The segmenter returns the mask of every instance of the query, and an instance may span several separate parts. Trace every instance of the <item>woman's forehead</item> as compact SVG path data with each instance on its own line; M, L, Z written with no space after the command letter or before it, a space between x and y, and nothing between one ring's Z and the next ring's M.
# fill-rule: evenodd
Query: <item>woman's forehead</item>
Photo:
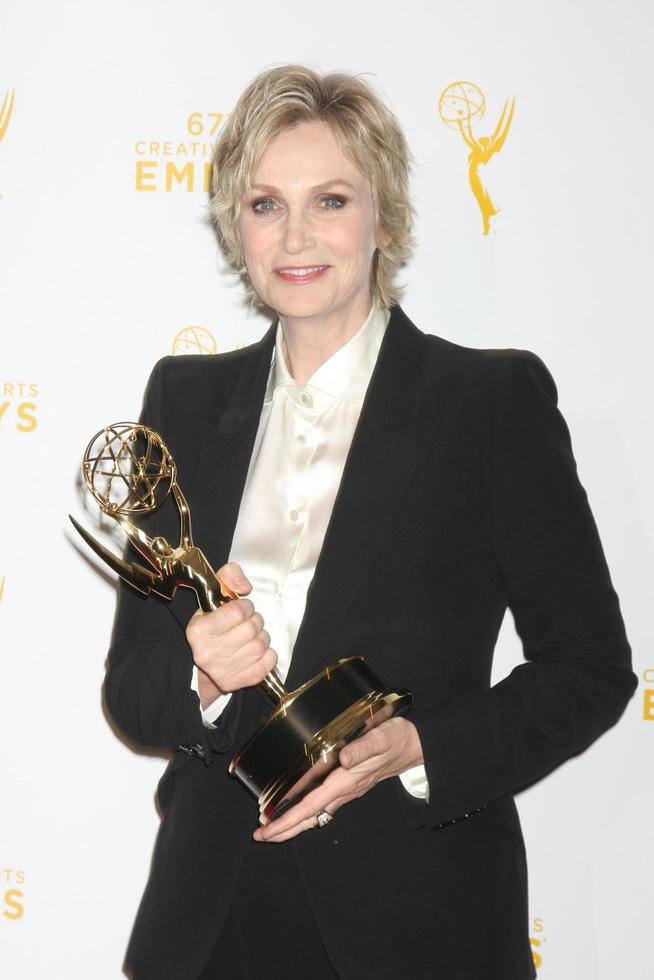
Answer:
M358 189L369 182L349 156L344 152L329 125L320 121L312 121L285 128L269 141L251 175L251 185L263 189L281 189L280 184L292 183L307 190L326 189L336 183L348 184L351 189Z

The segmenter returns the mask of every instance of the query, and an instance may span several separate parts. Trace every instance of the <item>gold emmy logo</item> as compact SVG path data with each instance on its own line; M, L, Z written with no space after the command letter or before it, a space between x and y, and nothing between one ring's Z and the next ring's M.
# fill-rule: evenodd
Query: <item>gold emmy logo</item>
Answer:
M188 192L200 190L208 194L211 184L213 141L224 117L224 113L206 113L194 112L186 119L186 135L192 139L160 140L139 139L135 143L136 162L135 171L135 191L140 192L172 191L183 188Z
M10 418L14 419L14 428L20 432L29 433L36 430L38 423L36 415L37 405L34 400L38 395L38 385L33 383L19 382L5 382L0 384L1 393L0 400L0 429Z
M216 354L218 350L215 338L208 329L201 326L188 326L179 331L174 339L172 351L173 355L196 354L207 355Z
M483 118L486 110L486 99L480 88L472 82L458 81L448 86L441 94L439 101L439 113L442 120L449 127L457 129L470 151L468 155L468 175L471 188L482 214L483 234L487 236L490 226L490 219L500 211L494 204L479 175L479 166L488 164L492 157L500 152L505 142L512 122L516 99L506 100L498 122L492 135L476 137L473 132L473 126Z
M0 870L0 906L3 918L10 921L20 920L24 914L24 893L21 887L25 882L25 873L21 870L5 869Z
M530 943L532 951L532 956L535 969L538 970L542 967L543 955L542 945L547 941L543 938L539 938L543 931L543 922L542 918L533 918L530 933L535 934L530 936Z
M12 89L6 93L1 106L0 107L0 142L4 137L10 122L13 110L15 98L15 91Z
M643 720L648 721L654 721L654 687L648 687L643 690ZM654 685L654 668L646 668L643 673L643 681L648 685Z

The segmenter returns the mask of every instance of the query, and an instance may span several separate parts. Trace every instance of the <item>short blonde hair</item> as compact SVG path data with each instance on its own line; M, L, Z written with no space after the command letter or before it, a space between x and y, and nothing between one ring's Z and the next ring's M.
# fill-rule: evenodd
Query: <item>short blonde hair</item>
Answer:
M241 276L252 305L267 309L256 294L246 268L238 226L242 197L250 191L252 178L268 143L283 130L302 122L323 121L329 125L342 151L371 182L374 203L378 217L378 239L388 241L380 245L374 255L371 272L371 299L379 305L389 308L398 301L402 289L393 282L397 271L408 259L413 243L411 227L414 212L409 195L408 177L411 155L397 119L372 89L357 76L339 72L322 75L302 65L287 65L268 70L258 75L243 92L222 130L215 147L210 207L220 245L227 260Z

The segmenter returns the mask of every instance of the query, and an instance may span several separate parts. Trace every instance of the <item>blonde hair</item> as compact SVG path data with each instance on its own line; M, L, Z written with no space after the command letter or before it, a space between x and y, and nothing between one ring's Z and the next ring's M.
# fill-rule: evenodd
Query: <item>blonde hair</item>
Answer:
M370 181L378 219L378 241L388 242L379 245L374 255L371 272L371 298L376 304L389 308L398 301L402 289L393 283L397 271L408 259L413 243L411 228L414 211L409 198L408 174L411 155L397 119L371 88L357 76L339 72L322 75L302 65L287 65L268 70L258 75L243 92L222 130L215 146L210 207L220 245L227 260L242 278L250 301L259 308L267 309L257 295L247 272L238 226L242 197L250 191L251 181L268 143L284 129L303 122L322 121L329 125L342 151Z

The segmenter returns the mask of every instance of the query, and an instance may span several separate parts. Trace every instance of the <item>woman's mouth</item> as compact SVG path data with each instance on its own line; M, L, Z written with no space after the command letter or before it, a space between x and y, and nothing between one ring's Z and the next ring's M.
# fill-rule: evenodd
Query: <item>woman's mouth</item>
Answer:
M329 266L325 265L315 265L317 266L293 267L283 267L275 270L275 272L282 280L295 284L302 284L314 281L319 278L328 270Z

